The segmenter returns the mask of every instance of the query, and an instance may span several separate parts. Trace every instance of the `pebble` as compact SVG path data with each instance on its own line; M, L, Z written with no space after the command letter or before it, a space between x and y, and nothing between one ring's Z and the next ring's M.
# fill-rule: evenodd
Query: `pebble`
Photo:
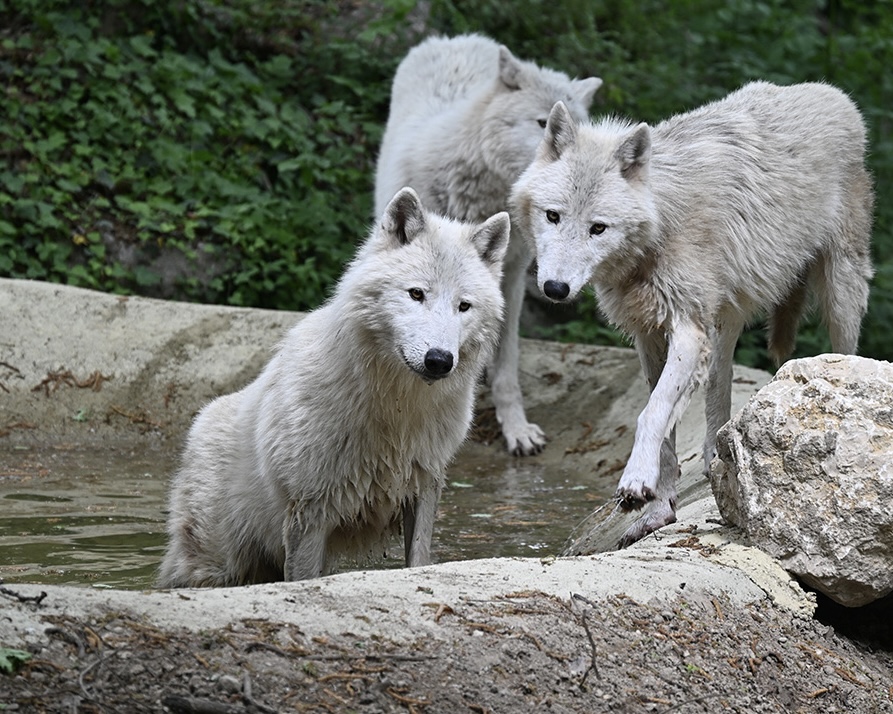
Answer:
M219 688L228 693L236 693L241 692L242 687L241 682L239 679L231 675L222 675L217 682Z

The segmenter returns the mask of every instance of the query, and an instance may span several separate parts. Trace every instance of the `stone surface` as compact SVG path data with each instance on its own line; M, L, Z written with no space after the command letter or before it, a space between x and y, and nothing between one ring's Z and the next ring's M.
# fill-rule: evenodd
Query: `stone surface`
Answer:
M192 304L114 295L35 281L0 279L0 435L10 442L20 441L98 443L126 432L177 437L187 429L195 412L212 397L239 389L257 375L284 332L302 316L298 313Z
M718 434L718 457L713 464L711 483L722 517L741 528L750 543L775 556L786 570L843 605L861 606L893 592L893 370L891 363L852 356L825 355L787 362L770 383L760 390Z

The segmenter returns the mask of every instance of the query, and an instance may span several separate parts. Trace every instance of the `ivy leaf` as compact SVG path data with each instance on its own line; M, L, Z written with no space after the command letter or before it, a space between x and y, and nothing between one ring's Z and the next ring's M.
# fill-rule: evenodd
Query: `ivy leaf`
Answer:
M25 663L33 657L29 652L21 650L4 648L0 648L0 672L11 674Z

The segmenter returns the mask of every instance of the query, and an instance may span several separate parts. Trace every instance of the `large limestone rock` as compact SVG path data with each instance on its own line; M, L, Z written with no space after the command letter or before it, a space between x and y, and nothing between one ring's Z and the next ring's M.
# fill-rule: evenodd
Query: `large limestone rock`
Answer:
M722 517L743 529L752 544L774 556L790 573L845 606L861 606L893 592L893 364L854 356L826 355L788 362L718 434L718 459L714 461L710 480Z

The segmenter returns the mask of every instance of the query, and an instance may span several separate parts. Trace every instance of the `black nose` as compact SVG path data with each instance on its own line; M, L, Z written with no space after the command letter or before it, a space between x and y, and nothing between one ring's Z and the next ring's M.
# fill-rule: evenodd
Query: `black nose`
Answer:
M568 284L566 283L553 280L546 280L543 286L543 292L550 299L558 301L564 300L569 295L570 289Z
M437 378L446 376L451 370L453 366L453 356L450 352L437 348L432 348L426 353L424 361L425 370L428 375Z

